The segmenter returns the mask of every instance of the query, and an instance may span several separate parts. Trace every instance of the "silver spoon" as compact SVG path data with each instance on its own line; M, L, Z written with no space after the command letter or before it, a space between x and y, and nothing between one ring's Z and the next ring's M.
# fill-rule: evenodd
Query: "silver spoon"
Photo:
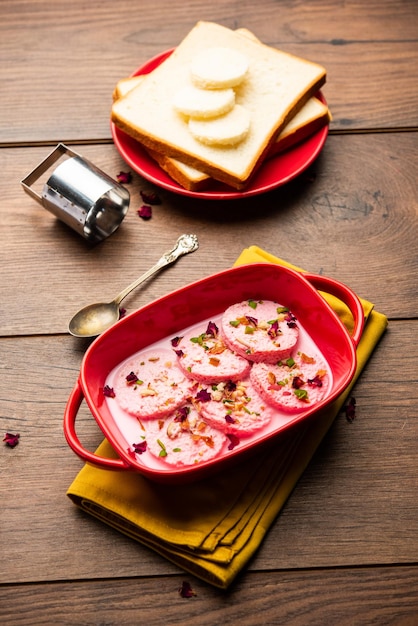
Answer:
M129 293L159 270L172 263L177 260L180 256L190 253L198 249L198 240L195 234L183 234L177 241L173 249L165 253L156 264L127 287L109 303L97 303L86 306L77 313L74 316L69 323L69 332L76 337L95 337L111 326L119 319L120 313L119 306L121 302Z

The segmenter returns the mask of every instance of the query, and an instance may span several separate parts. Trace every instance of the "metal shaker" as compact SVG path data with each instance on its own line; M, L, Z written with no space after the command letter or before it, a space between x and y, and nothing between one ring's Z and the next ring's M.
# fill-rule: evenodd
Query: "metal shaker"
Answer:
M21 181L22 186L28 194L35 199L58 218L90 242L96 243L106 238L116 230L124 218L129 208L130 196L129 191L86 159L66 146L60 143L40 164ZM64 159L53 171L44 185L41 196L30 186L60 158ZM70 158L62 158L66 155Z

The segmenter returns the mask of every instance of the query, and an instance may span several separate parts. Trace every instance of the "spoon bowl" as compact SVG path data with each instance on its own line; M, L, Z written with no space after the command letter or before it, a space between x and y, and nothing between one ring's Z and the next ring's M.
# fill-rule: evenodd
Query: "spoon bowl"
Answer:
M92 337L96 336L114 324L119 319L120 315L119 304L115 301L107 303L99 303L91 304L83 308L74 315L69 324L69 333L77 337Z
M77 312L69 322L68 330L73 336L83 338L93 337L97 336L110 327L120 318L120 303L130 292L161 269L172 263L182 256L198 249L198 241L196 235L188 234L183 234L177 241L173 249L165 253L156 264L127 287L110 302L106 303L97 303L88 305Z

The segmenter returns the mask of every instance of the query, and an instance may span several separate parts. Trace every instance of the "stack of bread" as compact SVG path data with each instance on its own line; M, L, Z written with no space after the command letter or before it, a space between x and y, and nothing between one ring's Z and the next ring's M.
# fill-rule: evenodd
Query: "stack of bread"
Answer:
M326 70L319 65L262 44L253 34L243 28L235 31L211 22L198 22L171 55L150 73L120 80L113 93L112 120L115 126L137 140L141 145L177 183L192 191L204 189L213 178L239 190L245 189L254 173L267 158L302 140L328 122L330 118L329 110L315 95L326 80Z

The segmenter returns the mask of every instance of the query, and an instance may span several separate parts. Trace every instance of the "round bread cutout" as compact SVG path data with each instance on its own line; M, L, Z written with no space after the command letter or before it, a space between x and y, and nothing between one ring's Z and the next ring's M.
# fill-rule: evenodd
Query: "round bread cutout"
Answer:
M235 92L231 89L207 90L201 89L190 85L185 87L175 94L173 101L173 105L176 110L186 116L199 119L204 119L217 117L223 115L231 110L235 104Z
M209 89L229 88L234 87L242 83L246 76L249 66L248 58L242 54L237 50L231 48L221 47L212 47L201 51L193 60L191 66L191 74L193 83L200 88Z
M196 140L207 145L233 146L241 142L248 135L250 128L250 115L248 111L240 105L235 105L233 109L221 116L209 119L202 119L190 118L188 125L190 132Z

